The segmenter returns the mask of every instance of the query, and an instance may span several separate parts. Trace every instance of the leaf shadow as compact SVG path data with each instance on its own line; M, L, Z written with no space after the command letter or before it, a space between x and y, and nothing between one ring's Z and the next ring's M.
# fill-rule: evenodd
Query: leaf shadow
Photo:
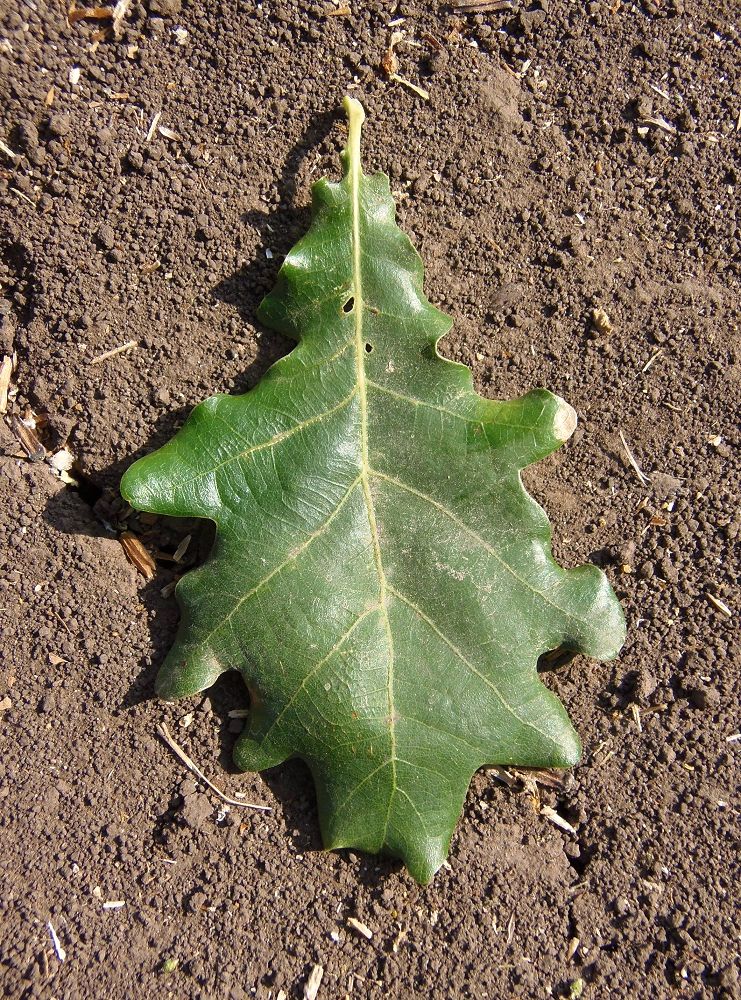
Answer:
M256 320L257 310L262 299L273 287L278 269L284 257L309 227L311 215L310 204L301 204L302 184L300 180L303 165L310 154L318 149L331 133L333 127L342 116L336 108L314 117L289 152L277 182L277 199L274 206L246 211L241 218L242 224L255 230L259 237L259 245L251 260L217 283L211 292L218 301L236 308L244 322L258 327L258 353L235 382L235 390L242 392L255 385L273 363L290 351L294 345L291 340L258 324Z

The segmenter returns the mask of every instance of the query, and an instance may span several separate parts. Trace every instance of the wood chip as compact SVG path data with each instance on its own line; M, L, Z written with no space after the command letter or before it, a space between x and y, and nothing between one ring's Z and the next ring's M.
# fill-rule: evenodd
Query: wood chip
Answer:
M147 580L152 579L156 572L156 565L153 558L139 540L133 533L126 531L121 534L119 540L124 550L125 555L129 562L137 568Z
M160 737L188 769L202 781L223 801L234 806L244 807L266 812L272 812L271 807L247 802L228 796L212 783L172 737L166 725L162 723L157 725L156 730Z
M96 7L92 8L74 8L68 14L68 20L69 24L73 24L79 21L87 19L94 20L110 20L114 17L114 13L113 9L105 7Z
M579 947L580 943L580 939L577 937L572 937L569 942L566 955L567 960L571 960L575 954Z
M574 835L577 833L576 829L555 811L555 810L548 806L542 806L539 813L544 816L561 829Z
M18 440L30 461L34 462L43 461L46 455L46 451L34 429L28 426L15 414L11 416L9 424L11 431Z
M7 413L8 393L13 367L13 362L11 357L6 355L0 364L0 414Z
M368 940L372 940L373 933L367 925L354 917L348 917L347 922L349 927Z
M316 1000L323 976L324 970L321 965L317 964L313 966L308 978L303 988L303 996L304 1000Z

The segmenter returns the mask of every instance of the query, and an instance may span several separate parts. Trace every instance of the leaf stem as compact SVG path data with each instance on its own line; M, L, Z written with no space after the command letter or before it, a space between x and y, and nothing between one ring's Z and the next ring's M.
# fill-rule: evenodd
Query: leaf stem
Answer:
M359 173L360 167L360 148L362 126L365 119L365 113L360 101L345 95L343 106L348 118L348 138L346 150L347 161L346 169L352 171L354 164Z

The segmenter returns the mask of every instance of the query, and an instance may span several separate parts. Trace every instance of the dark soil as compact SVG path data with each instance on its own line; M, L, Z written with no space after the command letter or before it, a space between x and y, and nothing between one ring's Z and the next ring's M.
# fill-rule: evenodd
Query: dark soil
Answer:
M8 997L299 997L314 964L325 967L318 997L502 997L737 997L738 648L734 622L710 596L738 611L739 389L739 228L735 217L739 143L737 6L688 0L570 3L551 0L484 15L455 14L444 4L351 2L352 13L332 15L333 3L133 2L121 39L95 38L106 22L65 20L61 3L0 2L0 137L13 156L0 149L0 354L18 355L8 416L39 417L41 438L52 453L66 441L84 476L79 490L62 484L46 461L31 462L7 427L2 429L0 615L6 641L0 676L2 855L0 985ZM443 350L473 368L480 392L505 398L544 384L575 405L581 424L569 445L526 475L554 522L556 554L565 565L591 560L605 566L625 605L630 635L621 658L609 665L576 660L548 675L583 738L586 757L561 788L540 794L577 832L564 832L539 813L531 797L482 771L473 782L447 866L422 890L394 862L320 850L311 781L298 762L260 776L232 774L230 751L247 695L233 677L199 701L168 706L153 700L152 680L177 625L169 584L209 546L196 526L130 515L116 494L120 474L134 458L164 441L203 396L248 388L291 345L256 325L255 312L285 253L304 229L311 180L337 171L344 130L338 105L349 87L366 105L365 163L390 173L402 224L424 256L429 297L456 319ZM229 809L198 786L154 734L163 721L219 786L272 806L272 814ZM430 90L429 103L385 79L381 65L393 29L420 44L399 46L399 74ZM126 526L158 557L157 577L149 582L127 562L117 534ZM644 486L627 461L619 431L651 482ZM96 364L91 359L130 340L137 346ZM347 926L352 915L372 928L370 942ZM180 564L170 558L187 533L194 536ZM591 322L594 308L605 309L613 329ZM50 938L49 920L67 956L61 963Z

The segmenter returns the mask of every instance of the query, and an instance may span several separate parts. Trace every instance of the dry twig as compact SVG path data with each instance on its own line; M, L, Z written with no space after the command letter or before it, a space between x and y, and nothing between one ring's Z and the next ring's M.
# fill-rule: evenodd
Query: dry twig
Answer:
M90 364L98 364L112 357L138 347L138 342L134 340L131 340L117 347L98 355L90 360Z
M636 473L642 485L646 486L650 484L650 478L640 469L629 447L621 429L618 432L625 451L630 464Z
M55 953L61 964L66 960L66 952L61 943L54 927L51 921L47 921L47 927L51 938Z
M271 807L242 801L229 797L210 781L172 737L166 725L162 723L157 725L156 731L161 738L188 769L202 781L223 801L230 805L255 809L256 810L268 812L272 811Z
M562 817L552 808L544 805L539 812L557 826L565 831L575 835L577 832L575 828Z

